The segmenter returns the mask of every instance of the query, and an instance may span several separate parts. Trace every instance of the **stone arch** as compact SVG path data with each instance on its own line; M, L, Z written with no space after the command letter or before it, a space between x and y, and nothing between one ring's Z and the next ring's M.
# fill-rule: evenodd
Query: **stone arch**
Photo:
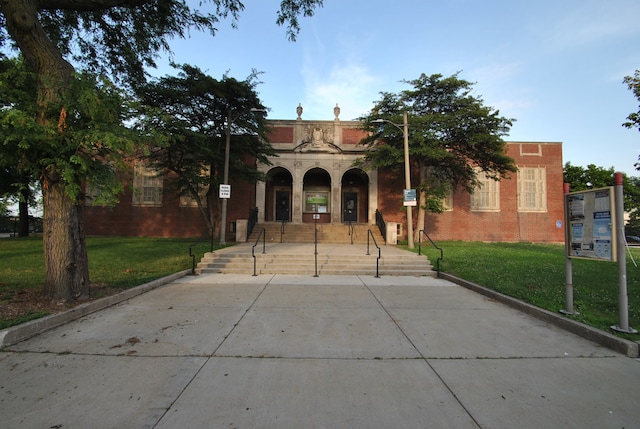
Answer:
M367 223L369 218L369 188L370 182L369 177L364 170L356 168L347 169L342 175L341 180L341 221L344 223Z
M332 179L331 175L326 169L318 167L312 167L305 172L303 178L302 221L306 222L331 223L331 214L334 209L332 201ZM313 218L317 215L317 219Z
M265 221L284 221L289 222L292 220L293 188L293 176L290 170L282 166L278 166L270 169L266 174L264 210Z

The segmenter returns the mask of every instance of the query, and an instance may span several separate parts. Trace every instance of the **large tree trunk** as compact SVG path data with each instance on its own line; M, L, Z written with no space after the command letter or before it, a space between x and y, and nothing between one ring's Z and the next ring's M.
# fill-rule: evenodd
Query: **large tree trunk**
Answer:
M46 270L44 292L55 299L69 300L79 298L89 294L88 260L81 220L81 205L65 192L65 183L60 180L61 175L53 163L43 170L41 178L43 193L43 236ZM51 123L59 125L59 132L64 132L64 110L60 112L60 117L46 117L49 107L60 100L61 95L65 92L72 76L73 68L63 57L47 36L38 19L37 1L33 0L0 0L0 5L6 19L7 30L19 47L27 62L38 76L38 104L39 112L38 121L43 125Z
M44 208L43 229L43 239L46 271L44 289L45 294L53 299L67 301L83 298L89 295L89 282L88 259L86 249L83 224L81 217L81 206L66 194L64 185L60 182L55 182L46 177L43 182L43 204Z

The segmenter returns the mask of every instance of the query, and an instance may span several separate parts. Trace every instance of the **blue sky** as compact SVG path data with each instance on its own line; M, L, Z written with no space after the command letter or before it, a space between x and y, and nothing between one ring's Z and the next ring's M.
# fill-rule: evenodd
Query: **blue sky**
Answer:
M341 119L350 120L366 113L383 92L399 92L410 87L400 81L418 78L421 73L451 75L459 71L461 78L474 82L475 93L504 116L516 119L507 141L563 141L563 161L582 166L593 164L640 176L633 166L640 154L640 132L621 127L628 114L638 110L638 101L621 81L640 67L640 2L636 0L540 0L533 2L506 0L393 0L327 0L312 18L301 19L301 31L295 43L287 41L285 29L275 24L279 0L246 1L236 29L231 28L231 21L220 21L217 36L193 32L188 40L176 39L171 42L173 61L197 66L213 77L220 78L225 73L240 79L246 78L253 69L263 72L258 90L263 103L270 108L268 119L295 119L298 102L304 107L303 120L331 120L336 102L341 108ZM157 76L175 74L165 57L152 73Z

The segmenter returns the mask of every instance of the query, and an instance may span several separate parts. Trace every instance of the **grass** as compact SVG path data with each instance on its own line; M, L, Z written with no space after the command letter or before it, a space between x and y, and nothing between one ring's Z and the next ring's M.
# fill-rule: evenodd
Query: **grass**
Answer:
M563 246L550 244L457 242L438 243L444 250L444 259L441 264L441 270L553 312L565 309L565 259ZM191 268L191 259L187 254L193 239L173 239L118 237L88 237L87 242L90 265L90 275L92 283L123 289L142 284L175 272ZM619 324L618 307L618 265L614 263L573 259L574 309L581 314L570 317L608 332L610 326ZM41 238L13 238L0 240L0 305L15 290L41 288L44 280L44 264ZM635 266L627 253L627 280L629 311L629 326L640 329L640 268ZM36 311L10 321L0 319L0 329L47 314ZM205 241L194 248L197 262L210 248ZM423 246L423 251L434 264L439 254L432 246ZM640 248L631 248L633 258L640 263ZM640 340L640 335L617 334L632 340Z
M437 243L444 251L444 258L441 264L441 271L446 272L550 311L556 312L566 308L566 295L565 290L566 278L564 246L551 244L454 242ZM569 316L575 319L608 332L612 325L619 325L619 309L618 305L619 285L618 263L577 259L572 259L573 286L574 292L574 310L581 314ZM629 321L629 326L636 329L640 328L640 267L635 266L631 257L640 264L640 248L631 248L631 256L627 252L627 286ZM423 246L422 251L434 264L440 253L430 246ZM628 339L640 340L640 335L616 334Z
M176 272L191 268L193 260L189 256L189 247L196 239L177 239L122 237L87 237L87 248L89 259L90 278L93 285L104 285L111 288L124 289L139 285ZM4 304L18 291L30 289L41 289L44 283L45 271L42 239L37 236L27 238L9 238L0 240L0 305ZM47 312L33 311L9 320L0 317L0 329L47 315ZM196 256L196 262L200 260L205 252L210 251L210 244L205 240L193 248L193 252Z

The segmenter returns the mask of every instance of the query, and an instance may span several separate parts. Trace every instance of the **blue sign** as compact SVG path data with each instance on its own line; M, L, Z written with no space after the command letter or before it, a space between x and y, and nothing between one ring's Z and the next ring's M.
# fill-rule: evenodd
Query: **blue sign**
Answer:
M404 201L403 205L406 206L417 206L417 197L416 190L414 189L406 189L403 191Z

